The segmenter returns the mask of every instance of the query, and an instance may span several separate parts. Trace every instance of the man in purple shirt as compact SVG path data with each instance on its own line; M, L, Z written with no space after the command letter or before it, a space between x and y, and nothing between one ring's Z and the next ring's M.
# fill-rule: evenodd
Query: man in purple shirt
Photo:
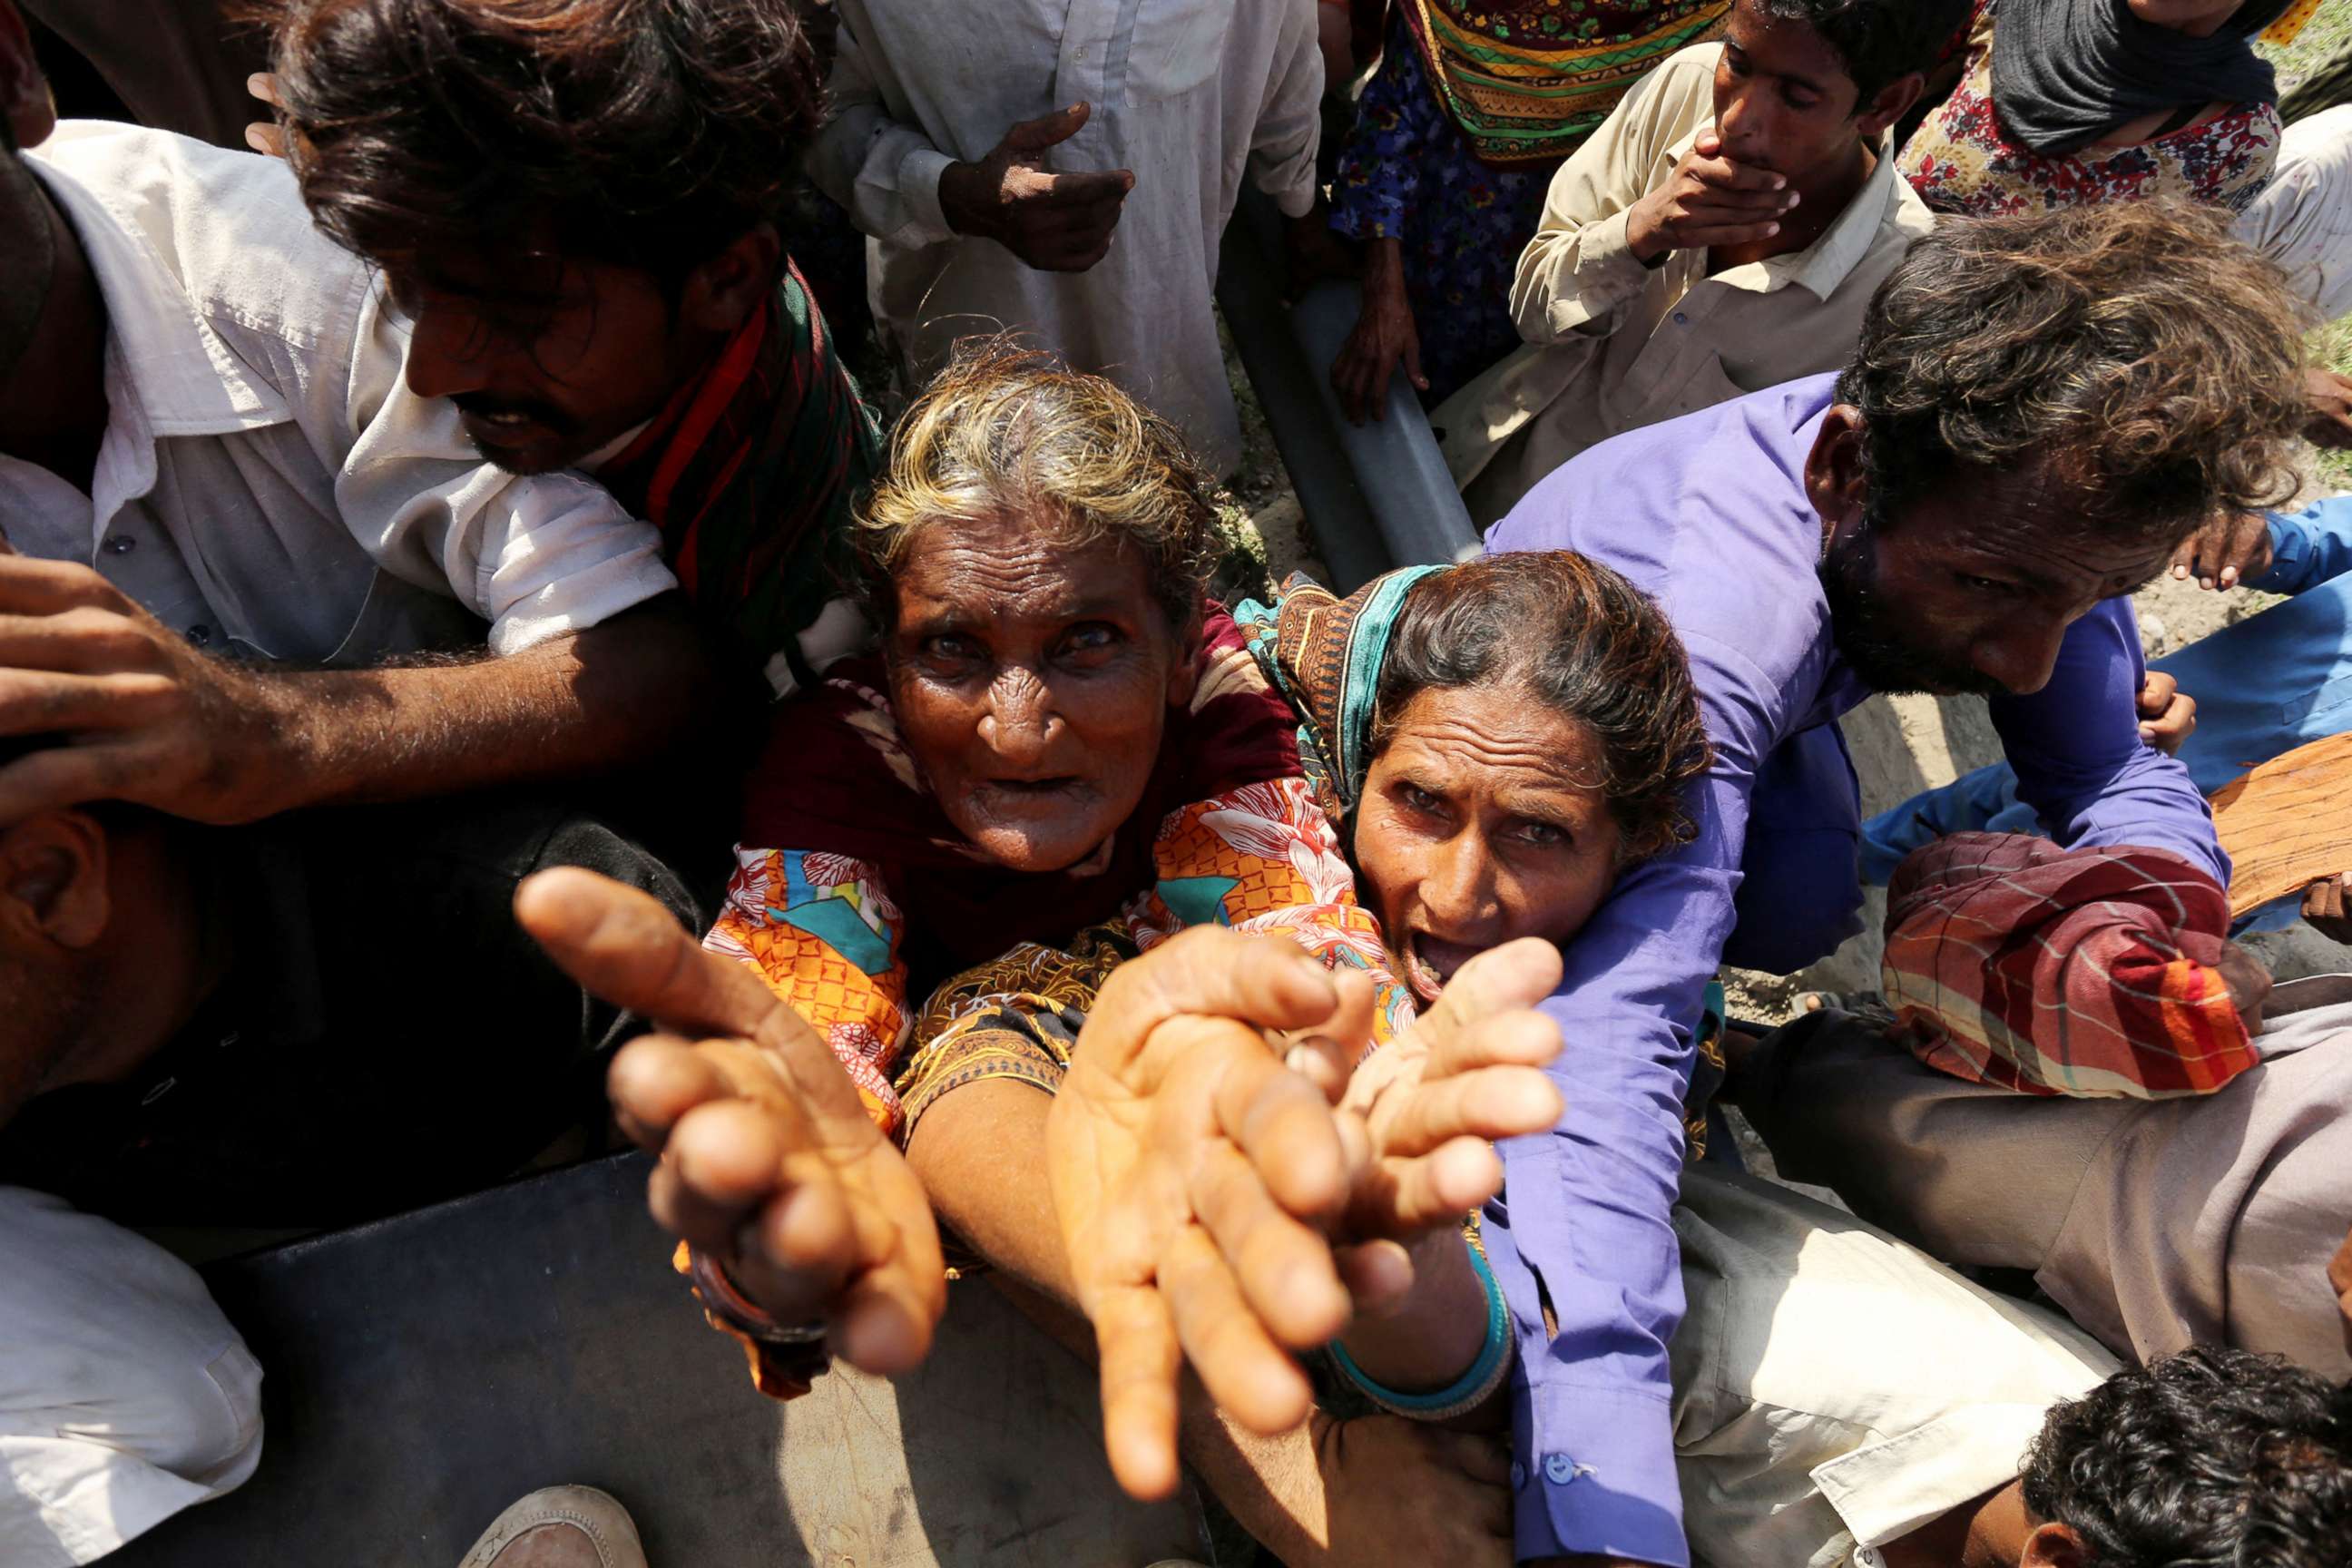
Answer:
M1788 970L1822 956L1856 927L1859 794L1835 721L1874 691L1985 694L2025 797L2068 845L2134 844L2171 849L2226 883L2230 867L2185 769L2141 742L2135 704L2143 669L2128 593L2157 575L2182 539L2216 510L2252 508L2292 487L2284 448L2302 420L2294 310L2273 272L2208 216L2167 201L1948 226L1919 243L1875 297L1845 375L1793 383L1608 441L1556 471L1489 533L1489 551L1572 548L1612 564L1660 600L1686 644L1716 757L1694 804L1695 840L1632 871L1567 952L1567 978L1546 1009L1561 1026L1567 1115L1553 1133L1506 1146L1507 1194L1488 1214L1486 1246L1517 1321L1521 1357L1511 1471L1521 1561L1685 1565L1670 1421L1666 1345L1683 1309L1669 1211L1677 1193L1693 1032L1705 986L1724 961Z

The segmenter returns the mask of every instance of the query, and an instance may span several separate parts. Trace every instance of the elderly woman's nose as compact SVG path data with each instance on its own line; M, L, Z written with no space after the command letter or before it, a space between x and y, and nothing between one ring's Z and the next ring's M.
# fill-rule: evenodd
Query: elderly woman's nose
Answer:
M1421 901L1432 915L1452 928L1443 934L1460 941L1471 933L1465 929L1493 918L1499 909L1493 864L1485 844L1475 833L1460 831L1434 848L1427 863L1420 891Z
M981 737L992 749L1009 761L1023 764L1039 758L1058 728L1048 689L1032 669L1011 666L1001 672L989 687L987 706L981 720Z

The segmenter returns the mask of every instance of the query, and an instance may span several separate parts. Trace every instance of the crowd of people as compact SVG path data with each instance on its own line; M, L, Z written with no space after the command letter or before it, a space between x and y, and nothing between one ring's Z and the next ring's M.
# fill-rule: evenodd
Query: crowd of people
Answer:
M1128 1493L1166 1498L1189 1469L1275 1561L1621 1568L2343 1568L2352 1562L2352 975L2276 981L2241 937L2299 920L2346 935L2352 499L2309 500L2305 445L2352 446L2352 383L2307 362L2306 331L2352 309L2352 105L2285 120L2258 38L2291 39L2319 0L267 0L226 21L211 1L0 0L0 1563L85 1564L255 1474L264 1370L157 1226L342 1226L481 1190L583 1129L642 1146L683 1314L771 1398L806 1397L834 1365L908 1372L959 1293L998 1287L1099 1363L1104 1452ZM1247 184L1289 220L1291 280L1357 276L1362 315L1328 374L1351 418L1415 389L1486 543L1482 558L1216 595L1241 432L1212 302L1221 237ZM2007 760L1867 820L1839 718L1875 693L1982 697ZM492 1521L464 1568L647 1568L619 1502L558 1485ZM1771 1026L1731 1016L1721 968L1798 972L1863 931L1865 882L1888 885L1882 987ZM2292 597L2151 665L2130 595L2166 574ZM1355 1488L1303 1498L1296 1453L1328 1420L1381 1425ZM45 63L116 98L119 118L59 118ZM1788 1181L1748 1172L1731 1107Z

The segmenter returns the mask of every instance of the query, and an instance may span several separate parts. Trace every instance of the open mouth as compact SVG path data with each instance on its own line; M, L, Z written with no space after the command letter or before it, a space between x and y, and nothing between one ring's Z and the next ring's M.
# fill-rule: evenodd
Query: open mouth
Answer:
M1449 941L1410 928L1404 933L1400 957L1402 976L1424 1004L1434 1004L1450 980L1480 949Z

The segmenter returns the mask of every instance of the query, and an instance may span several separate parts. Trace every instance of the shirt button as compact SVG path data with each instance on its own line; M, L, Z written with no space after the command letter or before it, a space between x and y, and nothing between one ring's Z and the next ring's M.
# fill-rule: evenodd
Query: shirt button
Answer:
M104 548L110 554L121 555L129 553L135 548L136 541L134 537L123 534L118 534L109 537L105 542Z
M198 623L189 626L184 635L187 640L194 646L201 647L206 646L212 638L213 632L207 624Z
M1874 1549L1864 1548L1857 1551L1854 1556L1854 1561L1858 1568L1880 1568L1883 1560L1880 1555Z
M1510 1485L1514 1490L1523 1489L1526 1483L1527 1474L1525 1466L1517 1459L1510 1463L1509 1470Z
M1547 1456L1544 1460L1544 1472L1547 1479L1556 1485L1567 1485L1577 1478L1577 1468L1572 1459L1567 1455L1556 1453Z
M1673 321L1678 325L1688 325L1688 318L1685 312L1678 310L1673 314Z

